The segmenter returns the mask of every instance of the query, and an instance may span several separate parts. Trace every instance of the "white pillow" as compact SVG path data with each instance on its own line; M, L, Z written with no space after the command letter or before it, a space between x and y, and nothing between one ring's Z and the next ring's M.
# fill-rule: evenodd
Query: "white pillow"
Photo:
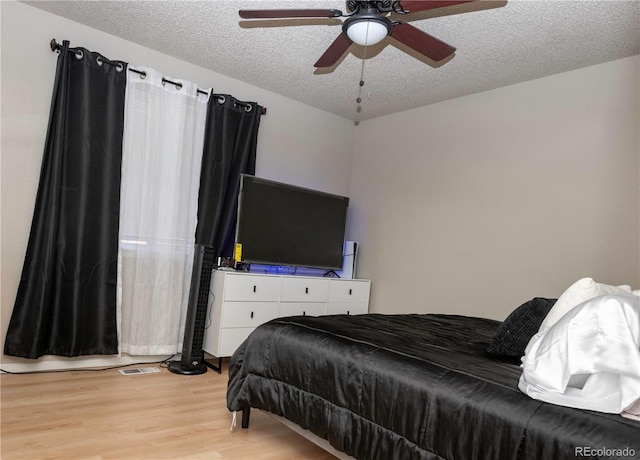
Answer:
M615 294L626 294L631 293L631 289L629 285L614 286L595 282L592 278L582 278L573 284L566 290L562 293L541 324L538 332L544 332L552 326L563 316L578 305L590 299L604 295Z
M624 295L604 295L585 301L565 315L537 341L523 360L523 368L518 387L532 398L560 405L610 413L635 412L635 403L640 400L640 352L638 345L640 338L640 299L628 293Z
M550 328L567 313L579 304L596 297L612 294L616 295L632 293L631 287L627 285L613 286L595 282L592 278L582 278L574 283L566 290L562 293L543 321L538 331L530 340L525 350L525 354L529 352L534 343Z

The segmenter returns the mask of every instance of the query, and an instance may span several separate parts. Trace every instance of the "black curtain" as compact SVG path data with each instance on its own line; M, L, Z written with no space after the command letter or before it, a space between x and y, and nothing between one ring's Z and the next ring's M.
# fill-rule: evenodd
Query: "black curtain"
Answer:
M126 63L108 59L82 48L71 48L65 40L59 53L49 123L33 220L24 264L16 300L5 341L4 354L29 358L45 355L75 356L97 354L116 354L118 350L116 316L116 297L120 183L126 75Z
M198 221L196 231L196 243L212 247L216 256L232 256L235 237L238 197L241 174L255 174L256 153L257 139L262 107L254 103L241 102L229 95L216 94L211 97L209 102L198 204Z

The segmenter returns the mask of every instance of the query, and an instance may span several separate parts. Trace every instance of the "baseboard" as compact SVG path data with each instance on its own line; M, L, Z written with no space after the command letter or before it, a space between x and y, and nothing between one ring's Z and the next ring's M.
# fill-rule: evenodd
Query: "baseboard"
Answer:
M2 356L3 361L0 365L1 369L8 372L15 373L53 371L123 366L140 363L143 364L159 362L168 358L168 355L156 356L133 356L126 355L122 356L94 356L70 358L51 356L46 356L35 360L31 360Z

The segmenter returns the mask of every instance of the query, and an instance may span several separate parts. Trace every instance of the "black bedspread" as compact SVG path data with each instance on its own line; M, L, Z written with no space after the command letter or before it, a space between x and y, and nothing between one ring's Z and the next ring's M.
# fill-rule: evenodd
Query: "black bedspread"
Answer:
M336 448L359 459L523 459L640 458L640 423L619 416L561 407L533 400L518 390L517 385L521 370L517 365L494 360L486 356L485 349L499 323L492 320L451 315L385 315L370 314L357 316L294 317L275 320L258 327L230 360L227 402L231 412L252 406L283 416L327 440Z

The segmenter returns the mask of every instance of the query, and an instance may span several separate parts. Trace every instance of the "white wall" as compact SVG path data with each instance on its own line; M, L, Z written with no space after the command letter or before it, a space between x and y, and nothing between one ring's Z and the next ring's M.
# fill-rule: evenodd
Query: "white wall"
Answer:
M638 88L640 60L637 56L362 122L357 129L351 180L350 238L361 242L357 276L373 279L371 311L389 313L419 312L446 312L502 319L517 305L535 296L557 296L574 281L586 275L604 283L640 285L640 93Z
M1 220L1 290L0 343L2 347L14 302L25 253L35 200L48 118L57 56L49 49L49 41L55 37L60 44L66 38L72 46L82 46L111 58L123 60L132 64L153 67L169 76L195 81L202 87L212 87L217 92L232 94L242 100L255 101L268 108L268 114L262 118L258 144L257 175L338 194L348 194L351 155L353 143L353 126L351 121L299 103L292 100L140 46L20 3L1 1L0 5L1 27ZM80 361L57 358L43 358L36 366L47 368L63 363L67 366L84 365ZM31 361L2 356L2 367L7 368ZM90 362L95 366L104 362L98 359Z

